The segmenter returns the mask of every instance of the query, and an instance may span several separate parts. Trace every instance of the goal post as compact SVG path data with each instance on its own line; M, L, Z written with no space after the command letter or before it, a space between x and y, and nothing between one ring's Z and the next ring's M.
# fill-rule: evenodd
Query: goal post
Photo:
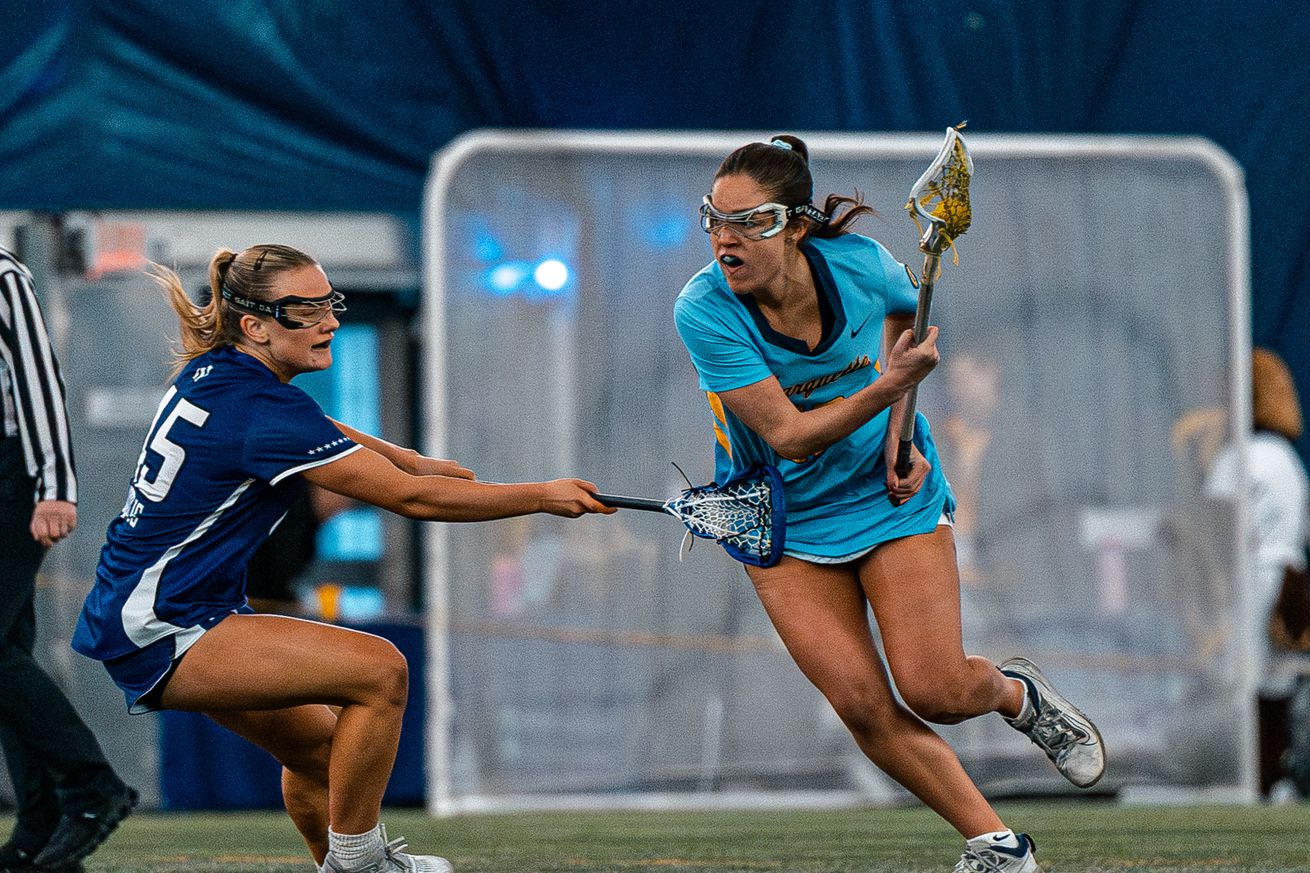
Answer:
M1255 796L1254 738L1244 504L1216 506L1204 496L1205 459L1179 438L1179 423L1202 409L1223 424L1217 438L1242 443L1249 433L1249 251L1246 195L1240 168L1216 145L1200 138L971 135L974 225L959 244L960 265L934 306L943 361L919 392L961 507L956 526L967 650L995 658L1028 654L1100 724L1110 755L1104 790L1132 797L1164 792L1246 800ZM709 543L679 558L680 529L674 520L637 512L572 521L543 517L423 528L428 809L435 814L522 808L797 805L895 800L906 795L865 761L827 705L790 661L739 567ZM430 454L456 458L490 482L583 476L612 493L667 494L683 486L672 460L699 482L712 477L710 410L672 325L672 302L685 281L711 258L694 213L723 155L763 134L481 130L459 137L434 156L423 202L421 447ZM900 211L910 185L940 146L940 134L892 135L801 133L810 149L816 197L859 190L881 216L857 227L913 266L918 235ZM994 716L940 729L988 794L1059 793L1068 788L1029 743Z

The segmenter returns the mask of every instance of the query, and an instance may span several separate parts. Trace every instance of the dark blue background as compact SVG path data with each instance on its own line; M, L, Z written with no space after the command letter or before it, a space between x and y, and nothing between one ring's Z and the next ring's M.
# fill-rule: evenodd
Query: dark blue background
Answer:
M480 127L936 131L967 117L974 132L1187 134L1207 136L1232 153L1246 170L1252 209L1254 341L1283 353L1303 386L1310 386L1310 313L1305 203L1310 185L1310 151L1303 140L1310 115L1310 20L1305 3L1238 0L1032 0L811 2L547 2L543 0L231 0L221 3L150 0L49 0L7 4L0 60L0 209L136 208L378 210L416 215L431 154L464 130Z

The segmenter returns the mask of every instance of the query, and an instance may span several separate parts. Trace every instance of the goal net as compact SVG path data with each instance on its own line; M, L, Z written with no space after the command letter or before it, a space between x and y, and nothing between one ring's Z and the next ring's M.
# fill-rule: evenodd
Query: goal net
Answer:
M961 507L956 519L967 649L995 658L1029 655L1102 727L1111 763L1104 790L1249 792L1252 750L1239 525L1244 508L1208 503L1202 485L1212 446L1245 436L1248 342L1245 190L1232 160L1208 142L1194 139L1008 137L971 131L973 226L940 281L932 319L942 327L942 363L919 392ZM865 761L825 702L799 673L769 625L740 566L705 541L680 558L681 527L665 516L624 512L574 521L535 516L481 525L425 525L428 799L433 812L540 806L819 802L897 798L899 791ZM712 415L673 327L671 305L683 282L710 259L695 213L720 158L754 137L741 133L623 134L475 132L435 156L424 203L423 445L495 482L580 475L612 493L667 497L685 486L671 460L699 484L712 477ZM859 189L882 216L859 227L917 269L917 232L900 211L908 189L938 148L941 136L869 136L809 135L817 197ZM992 715L941 731L990 794L1063 792L1067 786L1029 742Z

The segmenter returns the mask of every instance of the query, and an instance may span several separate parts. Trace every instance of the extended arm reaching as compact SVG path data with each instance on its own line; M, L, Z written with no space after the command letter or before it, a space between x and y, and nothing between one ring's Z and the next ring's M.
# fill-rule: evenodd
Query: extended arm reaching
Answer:
M577 517L587 513L611 513L615 511L595 500L596 485L582 480L565 479L543 482L501 484L480 482L456 477L408 474L389 459L366 445L339 459L301 473L308 481L334 492L414 519L455 522L490 520L541 512L568 517Z
M477 475L454 460L430 458L413 449L405 448L353 428L338 421L332 420L338 429L355 442L368 448L382 456L402 470L413 475L433 475L448 476L466 479L475 479Z

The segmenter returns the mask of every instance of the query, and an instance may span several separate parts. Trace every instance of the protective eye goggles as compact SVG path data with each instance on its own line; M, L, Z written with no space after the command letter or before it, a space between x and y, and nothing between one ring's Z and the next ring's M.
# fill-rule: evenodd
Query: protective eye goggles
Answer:
M710 195L705 195L699 210L701 227L706 233L713 234L725 229L745 240L760 240L770 238L781 232L791 218L798 216L806 217L820 224L826 224L830 217L809 203L790 207L775 203L766 203L745 211L730 213L721 212L712 205Z
M273 301L260 301L238 295L225 284L221 287L221 296L233 306L251 313L270 316L285 328L295 330L316 326L326 320L330 314L346 311L344 294L334 291L318 297L286 296Z

